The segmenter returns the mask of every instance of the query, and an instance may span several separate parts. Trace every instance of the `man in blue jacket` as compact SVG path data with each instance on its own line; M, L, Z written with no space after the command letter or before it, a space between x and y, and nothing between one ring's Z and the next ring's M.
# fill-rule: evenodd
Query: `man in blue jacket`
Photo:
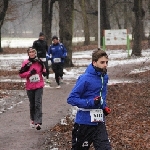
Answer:
M92 142L95 149L96 150L111 150L111 148L105 124L105 116L109 114L111 110L107 107L106 101L107 89L108 78L107 71L108 59L108 55L102 50L97 50L93 52L92 57L92 62L87 68L84 74L81 75L78 79L67 100L68 104L71 104L72 106L76 106L79 108L78 109L75 120L74 128L72 132L72 150L87 150L89 149Z
M55 74L55 77L56 83L59 85L55 88L60 88L60 80L64 79L63 78L63 72L64 60L67 55L67 51L65 47L62 43L60 43L58 38L57 36L53 36L52 39L53 44L49 46L48 53L48 55L51 60L52 65L52 69Z

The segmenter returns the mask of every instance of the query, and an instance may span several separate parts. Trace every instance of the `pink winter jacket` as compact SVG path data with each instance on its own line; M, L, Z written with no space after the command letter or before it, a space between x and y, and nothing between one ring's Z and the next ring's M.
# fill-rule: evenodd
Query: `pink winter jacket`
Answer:
M42 74L42 72L46 72L46 71L45 67L42 71L42 65L40 63L36 62L34 62L30 67L30 69L26 72L25 72L18 75L22 78L26 78L26 90L32 90L40 88L43 88L44 86L44 82ZM31 79L31 78L35 76L31 75L30 76L30 72L33 68L35 69L37 73L36 74L39 78L40 79L36 82L32 82ZM22 67L26 65L29 61L30 60L24 60L22 64Z

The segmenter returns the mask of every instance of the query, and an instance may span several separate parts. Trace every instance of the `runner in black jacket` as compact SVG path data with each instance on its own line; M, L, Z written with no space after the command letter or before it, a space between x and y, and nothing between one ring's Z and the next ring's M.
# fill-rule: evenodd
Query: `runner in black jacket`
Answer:
M33 42L33 44L32 48L36 49L37 53L37 57L41 59L44 63L46 68L46 74L47 72L46 79L47 79L46 82L49 83L49 75L48 60L46 59L46 55L48 51L48 46L46 40L45 42L45 37L43 33L41 31L39 34L39 39Z

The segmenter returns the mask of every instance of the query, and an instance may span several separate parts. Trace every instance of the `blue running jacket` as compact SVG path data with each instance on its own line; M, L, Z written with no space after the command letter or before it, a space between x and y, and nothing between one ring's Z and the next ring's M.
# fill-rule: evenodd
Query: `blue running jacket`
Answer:
M79 108L76 115L75 122L79 124L95 125L99 124L96 122L91 122L91 120L90 111L84 111L82 110L89 109L104 109L106 106L106 98L107 90L108 76L106 73L103 77L101 73L102 72L97 72L94 68L92 64L90 64L87 68L84 74L80 75L76 82L76 83L70 94L67 99L67 103L73 105L71 106L76 106ZM100 96L100 91L103 100L103 104L102 105L100 104L96 106L94 103L94 98L98 96Z

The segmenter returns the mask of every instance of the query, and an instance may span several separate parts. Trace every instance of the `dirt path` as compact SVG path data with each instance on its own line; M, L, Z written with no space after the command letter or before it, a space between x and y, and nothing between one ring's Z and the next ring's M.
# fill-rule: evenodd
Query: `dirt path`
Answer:
M29 103L27 98L25 96L26 100L23 103L13 109L9 110L6 112L2 114L0 114L0 121L1 119L0 128L0 150L39 150L40 145L44 142L45 137L44 136L44 132L49 128L53 126L60 121L60 119L66 116L70 107L66 102L66 99L71 88L72 88L73 84L71 85L67 84L63 84L61 89L58 89L44 88L43 105L43 121L42 130L38 131L35 129L31 129L29 126Z
M66 116L71 106L66 103L66 99L74 84L74 81L66 81L68 82L63 84L61 89L49 88L44 88L43 103L43 121L42 130L38 131L35 129L31 129L29 126L29 104L28 100L26 96L21 98L25 99L22 104L20 104L16 107L2 114L0 114L0 121L1 119L0 128L0 150L39 150L45 139L45 132L59 122L62 118ZM133 65L131 64L123 66L124 67L120 66L109 68L108 72L110 76L110 79L127 78L127 74L132 70L141 66L135 64ZM142 67L144 67L144 65L150 65L145 63Z

